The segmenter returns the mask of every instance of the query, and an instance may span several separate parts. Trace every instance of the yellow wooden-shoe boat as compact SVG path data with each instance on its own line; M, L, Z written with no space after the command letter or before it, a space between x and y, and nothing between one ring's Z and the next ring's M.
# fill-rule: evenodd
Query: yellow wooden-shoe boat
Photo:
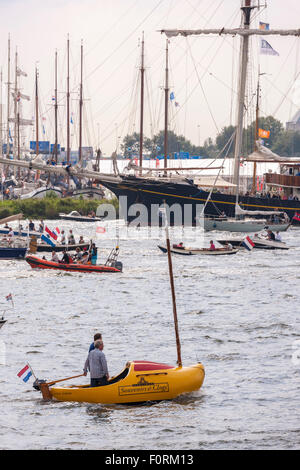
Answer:
M198 390L201 386L203 382L205 374L203 365L200 363L187 367L175 367L165 364L143 361L128 362L122 372L117 376L111 378L108 385L96 387L90 387L89 385L58 387L56 386L46 386L50 394L49 398L53 398L59 401L82 402L108 404L124 404L151 401L157 401L173 399L182 394Z

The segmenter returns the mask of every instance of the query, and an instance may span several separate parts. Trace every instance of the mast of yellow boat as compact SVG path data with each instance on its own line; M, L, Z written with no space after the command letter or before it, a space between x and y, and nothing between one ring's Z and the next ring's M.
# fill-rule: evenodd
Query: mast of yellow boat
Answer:
M166 239L168 258L169 274L171 290L172 297L173 311L174 323L176 340L177 352L177 363L179 367L182 367L181 351L181 347L179 333L178 320L177 316L176 299L174 281L172 262L169 234L167 216L166 209L164 208L163 212L165 216L165 227Z

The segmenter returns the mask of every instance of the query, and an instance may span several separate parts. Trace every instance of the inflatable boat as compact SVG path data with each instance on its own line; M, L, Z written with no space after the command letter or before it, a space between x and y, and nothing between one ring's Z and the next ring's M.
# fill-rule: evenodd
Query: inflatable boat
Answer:
M96 273L109 273L122 272L122 263L117 261L116 261L114 265L98 265L70 263L71 264L63 263L59 263L39 258L33 255L28 255L25 259L28 264L33 268L47 269L51 269L72 272L81 272L85 273L89 272Z

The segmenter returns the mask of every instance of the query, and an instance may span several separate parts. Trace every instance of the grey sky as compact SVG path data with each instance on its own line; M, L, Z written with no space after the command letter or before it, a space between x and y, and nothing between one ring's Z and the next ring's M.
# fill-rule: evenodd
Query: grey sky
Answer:
M34 84L34 67L38 65L41 96L40 105L45 131L40 138L53 141L53 111L50 103L54 92L54 53L57 48L59 57L59 130L61 144L65 144L65 133L66 47L67 34L70 33L71 53L71 74L73 125L72 147L77 149L78 95L80 40L84 45L84 84L85 108L84 145L97 145L99 130L101 147L109 156L115 148L117 139L133 129L138 130L138 102L133 91L138 69L140 50L138 46L143 29L145 34L147 76L145 134L158 131L163 126L161 101L164 78L164 61L165 37L156 32L161 28L234 27L240 24L240 0L43 0L0 0L1 30L0 62L6 83L7 65L7 37L10 32L12 45L12 75L14 68L14 53L17 45L21 68L29 74L21 81L24 92L33 96ZM170 45L170 85L180 106L176 108L172 105L170 127L197 144L210 136L214 137L221 128L234 120L235 106L232 85L236 88L236 69L238 61L239 43L238 39L214 37L191 37L188 41L183 38L172 39ZM276 113L276 117L285 122L295 113L300 102L299 92L292 87L298 63L296 59L298 48L296 39L269 37L269 41L280 57L265 57L258 54L258 39L253 40L249 95L256 88L257 66L259 60L261 71L268 74L262 77L262 114ZM261 11L254 21L265 21L275 28L300 28L300 3L295 0L269 0L267 10ZM32 104L24 106L24 117L32 117L34 113ZM6 103L6 89L4 85L2 102ZM232 81L232 56L234 60L234 81Z

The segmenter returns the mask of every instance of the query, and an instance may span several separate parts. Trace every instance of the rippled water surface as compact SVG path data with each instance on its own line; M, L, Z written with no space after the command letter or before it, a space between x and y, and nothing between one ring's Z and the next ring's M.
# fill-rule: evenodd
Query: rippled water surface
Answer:
M289 251L264 251L240 252L236 255L219 257L173 256L178 313L184 366L200 361L205 365L206 375L203 387L197 392L170 402L163 402L149 406L111 406L49 402L42 402L39 393L32 389L32 381L24 384L16 374L28 361L39 378L54 379L80 374L94 333L102 331L110 374L116 375L128 360L148 360L176 364L176 350L168 272L167 257L157 249L158 239L120 240L120 259L125 267L123 273L114 275L67 273L33 270L23 261L0 261L0 301L3 310L8 307L5 296L12 292L15 309L6 311L7 323L0 331L1 349L0 381L1 387L0 444L1 449L287 449L300 448L300 385L299 381L300 363L299 294L300 230L292 229L282 236L291 247ZM90 224L57 223L89 238L94 235ZM98 239L100 260L104 260L113 245L112 241ZM180 240L181 230L175 229L170 231L173 242Z

